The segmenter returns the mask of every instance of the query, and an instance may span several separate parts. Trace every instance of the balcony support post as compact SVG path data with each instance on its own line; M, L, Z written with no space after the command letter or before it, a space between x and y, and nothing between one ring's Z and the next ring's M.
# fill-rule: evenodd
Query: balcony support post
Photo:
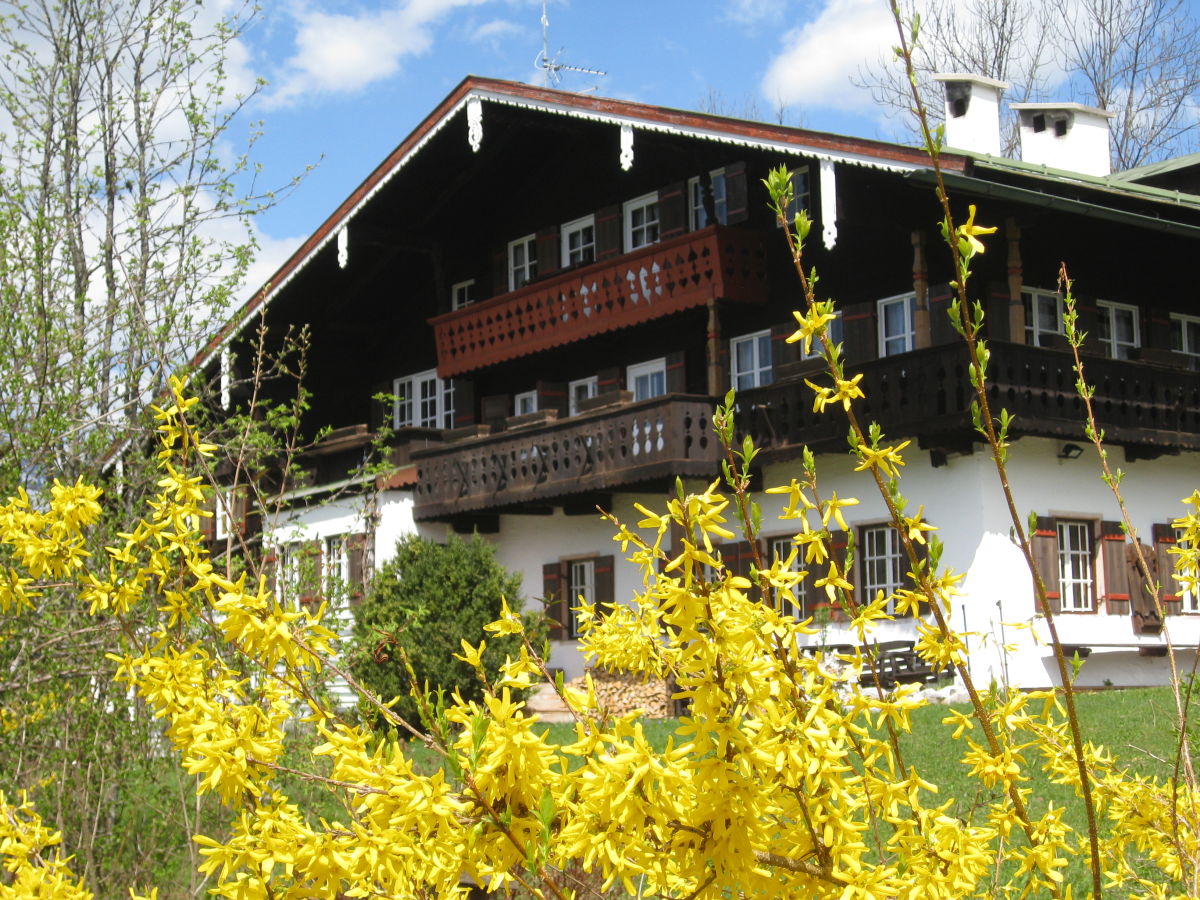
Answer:
M721 331L717 298L710 295L706 301L707 311L707 334L706 351L707 373L707 391L710 396L724 396L726 380L723 376L723 369L721 361Z

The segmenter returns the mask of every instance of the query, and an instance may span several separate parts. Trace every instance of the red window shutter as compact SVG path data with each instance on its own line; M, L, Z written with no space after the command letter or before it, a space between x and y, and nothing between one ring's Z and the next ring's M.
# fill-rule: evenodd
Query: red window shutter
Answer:
M1174 577L1176 556L1170 552L1177 545L1175 528L1165 522L1152 525L1152 534L1154 546L1150 560L1152 572L1160 584L1160 592L1159 597L1167 614L1180 612L1182 597L1179 583Z
M736 162L725 166L725 172L727 211L727 223L732 224L742 222L747 220L749 216L748 195L748 180L745 162ZM766 201L764 196L763 208L766 209Z
M1108 613L1124 615L1129 613L1130 599L1132 591L1137 585L1137 581L1132 582L1126 559L1126 541L1122 523L1114 521L1101 521L1100 526L1099 545L1100 565L1104 578L1104 593L1101 598Z
M1057 525L1055 518L1038 516L1034 532L1030 537L1030 542L1034 564L1046 589L1046 597L1052 613L1061 612L1060 570ZM1035 589L1035 603L1037 602Z
M596 557L594 564L594 601L598 612L606 611L615 604L615 557L610 555Z
M474 380L467 378L452 379L454 410L454 427L462 427L472 425L476 422L475 409L475 399Z
M689 226L689 201L686 182L679 182L665 187L658 192L659 234L662 241L685 234Z
M835 562L844 579L852 584L855 580L847 567L849 556L849 536L847 532L841 531L833 531L827 543L831 560ZM846 614L841 605L841 594L832 609L831 617L833 621L842 621L846 619ZM824 603L829 601L823 585L820 590L823 596L817 602ZM817 576L823 579L828 573L827 568Z
M667 354L665 358L666 368L665 380L667 393L685 393L687 388L686 358L683 351L676 351Z
M566 626L570 613L565 595L566 579L562 564L557 561L543 565L543 604L549 627L549 636L554 639L564 639L569 633Z
M552 409L556 410L560 419L568 416L568 401L566 384L562 382L538 381L536 385L537 403L539 410Z

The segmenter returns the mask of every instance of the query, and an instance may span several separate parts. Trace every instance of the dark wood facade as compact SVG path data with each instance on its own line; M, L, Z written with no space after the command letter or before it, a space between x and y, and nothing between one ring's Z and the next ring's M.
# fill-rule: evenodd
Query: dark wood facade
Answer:
M730 383L730 340L766 332L772 356L769 382L743 392L737 425L776 458L844 445L844 424L812 413L811 366L785 338L801 300L799 284L760 180L777 164L805 169L814 226L805 258L843 310L845 355L851 371L864 373L865 416L932 449L961 449L972 442L965 355L946 319L950 265L936 235L940 212L918 154L906 148L487 82L480 149L471 149L461 99L479 84L469 80L377 171L324 231L348 228L349 262L314 238L281 273L262 312L271 335L303 322L309 329L309 428L396 425L393 406L371 399L404 376L432 371L454 387L453 422L436 422L444 440L396 458L416 468L416 516L429 520L566 502L573 496L670 483L676 475L707 477L718 469L705 412ZM1018 417L1014 435L1083 438L1069 354L1053 346L1028 346L1021 288L1054 292L1060 260L1067 260L1081 302L1081 326L1093 334L1087 361L1107 439L1144 456L1200 449L1200 347L1181 347L1178 336L1200 307L1181 263L1200 247L1200 197L1170 203L1150 190L974 167L970 158L947 156L958 212L976 202L981 222L1001 227L976 262L973 293L988 309L994 401ZM594 393L620 401L636 363L667 359L661 397L572 415L566 389L582 379L595 378ZM883 357L879 300L912 294L914 307L911 352ZM1096 339L1105 302L1136 310L1137 347L1124 359L1110 359ZM645 196L657 198L657 240L630 250L622 205ZM568 265L561 250L563 226L586 216L594 227L593 260ZM511 243L529 238L539 257L537 276L511 291ZM619 129L605 115L644 116L628 172L619 164ZM654 421L654 453L636 454L643 421ZM521 419L515 398L532 393L541 416ZM452 311L454 290L467 283L472 304ZM695 228L694 179L708 225ZM832 158L835 197L818 173ZM399 428L393 443L407 448L410 428ZM714 196L716 176L725 188L720 206ZM820 236L837 232L830 248Z

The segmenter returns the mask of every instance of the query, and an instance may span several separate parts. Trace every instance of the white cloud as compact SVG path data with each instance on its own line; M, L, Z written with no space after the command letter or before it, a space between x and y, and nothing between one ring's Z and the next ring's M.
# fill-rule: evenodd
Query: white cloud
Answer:
M723 14L724 18L737 24L745 26L751 26L767 21L774 21L781 18L785 10L786 0L727 0Z
M269 106L286 105L312 93L347 93L357 91L396 72L403 58L426 52L434 42L433 27L457 7L477 5L488 0L402 0L391 6L358 14L335 14L303 9L293 15L296 23L295 51L275 80L280 85L265 98Z
M265 286L283 264L301 244L308 235L301 235L278 238L270 237L253 226L257 247L253 261L249 267L238 297L238 302L246 302L256 291Z
M476 43L486 42L493 43L501 39L523 33L525 29L512 21L500 19L494 19L476 27L472 30L469 36L470 41Z
M873 62L889 51L896 41L895 27L886 5L878 0L829 0L814 20L789 32L784 38L784 49L771 63L761 85L764 96L774 104L830 107L848 111L870 108L874 105L869 91L854 87L850 80L864 62Z

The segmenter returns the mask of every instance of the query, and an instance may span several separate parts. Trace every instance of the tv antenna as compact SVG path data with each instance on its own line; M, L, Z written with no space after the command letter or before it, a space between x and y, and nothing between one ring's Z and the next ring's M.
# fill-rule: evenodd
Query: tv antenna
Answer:
M571 72L594 75L603 77L608 74L604 71L565 64L558 61L562 51L561 47L551 59L548 52L548 32L549 22L547 10L547 0L542 0L542 8L541 23L543 35L543 47L534 60L535 66L542 69L544 73L544 87L558 86L562 79L562 72Z

